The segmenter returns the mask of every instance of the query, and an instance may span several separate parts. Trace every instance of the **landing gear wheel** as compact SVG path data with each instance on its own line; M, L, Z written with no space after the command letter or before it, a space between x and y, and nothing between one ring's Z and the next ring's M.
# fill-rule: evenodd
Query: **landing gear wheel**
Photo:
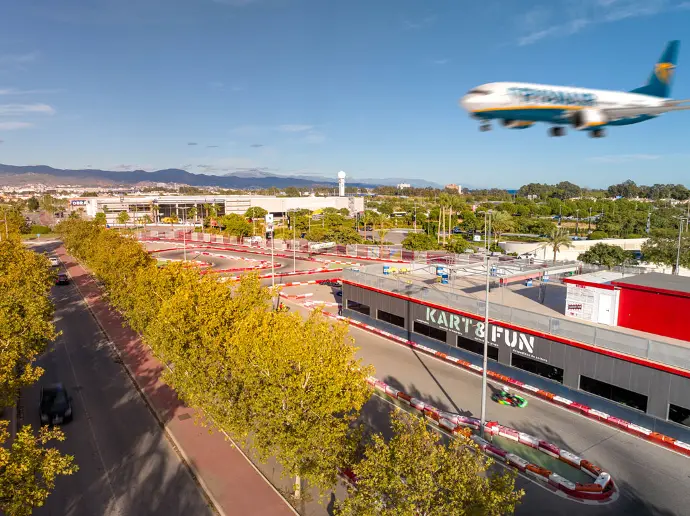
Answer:
M486 132L491 130L491 125L487 123L480 125L480 127L479 128L481 132Z
M590 132L590 137L595 138L601 138L605 136L606 134L604 129L595 129Z
M552 127L551 129L550 127L548 134L552 137L560 137L565 135L565 128L563 127Z

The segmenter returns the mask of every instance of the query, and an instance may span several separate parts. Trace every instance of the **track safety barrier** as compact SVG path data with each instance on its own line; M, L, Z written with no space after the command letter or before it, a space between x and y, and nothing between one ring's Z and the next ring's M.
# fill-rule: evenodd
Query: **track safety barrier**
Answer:
M607 425L649 441L686 456L690 456L690 444L645 428L576 402L492 371L487 371L487 376L501 383L530 394L591 419L599 421ZM342 316L324 312L328 316L343 320L347 320L351 325L389 339L406 346L423 352L480 375L484 372L482 368L461 359L456 358L423 345L406 339L364 323Z
M501 425L495 421L487 421L484 425L485 434L501 436L532 448L561 461L575 469L579 469L594 480L590 483L584 484L569 480L541 466L532 463L516 454L508 452L477 435L481 424L480 419L446 412L394 388L384 382L371 376L366 380L376 390L383 394L415 409L425 418L452 435L463 434L466 428L472 432L471 438L483 451L497 460L539 481L547 484L573 497L585 500L603 501L609 499L615 491L615 486L610 474L588 461L566 450L559 449L556 445L506 426Z

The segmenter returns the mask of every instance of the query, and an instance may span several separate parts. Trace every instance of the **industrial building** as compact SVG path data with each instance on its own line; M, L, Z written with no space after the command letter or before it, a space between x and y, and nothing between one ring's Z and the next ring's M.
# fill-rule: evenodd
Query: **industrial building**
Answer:
M667 277L663 281L673 280L674 288L659 286L660 279L651 274L609 279L606 287L598 289L598 298L576 318L567 314L568 306L586 303L568 294L560 279L574 285L580 276L561 277L547 262L535 263L533 272L513 270L496 261L491 265L488 346L489 369L496 372L651 430L690 442L690 342L678 338L687 335L687 304L690 300L690 289L678 285L678 276ZM485 265L481 262L470 267L446 266L440 281L413 264L403 274L391 274L389 265L374 265L343 271L343 314L448 355L481 366L483 353ZM500 277L502 268L515 278L532 276L520 283ZM599 284L591 278L584 278L583 284L597 290ZM600 316L607 324L597 322ZM676 304L682 298L685 304Z
M110 197L82 197L69 199L69 211L83 211L87 217L93 217L100 212L105 213L108 223L115 224L119 213L126 211L133 222L147 214L154 223L168 217L176 216L180 220L184 219L188 210L194 207L200 217L206 206L215 205L218 216L233 213L243 215L253 207L262 208L280 218L290 211L302 209L317 210L326 208L345 209L352 215L364 212L364 199L360 197L342 195L325 197L316 196L290 197L247 195L203 195L201 196L132 196Z

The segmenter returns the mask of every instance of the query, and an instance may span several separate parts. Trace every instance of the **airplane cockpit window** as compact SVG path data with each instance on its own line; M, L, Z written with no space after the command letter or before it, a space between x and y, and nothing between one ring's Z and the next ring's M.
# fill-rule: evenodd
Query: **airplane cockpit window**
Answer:
M471 95L475 94L480 95L487 95L491 93L490 91L479 89L473 89L468 92L467 95Z

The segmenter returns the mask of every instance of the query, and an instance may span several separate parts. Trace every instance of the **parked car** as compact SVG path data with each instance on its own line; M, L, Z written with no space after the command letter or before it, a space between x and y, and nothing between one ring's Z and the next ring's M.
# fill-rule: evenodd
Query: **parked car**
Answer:
M48 386L41 387L40 404L39 408L41 425L45 425L50 424L55 425L65 423L71 421L73 417L72 408L72 398L67 392L61 382Z
M52 267L56 267L60 265L60 262L58 258L56 257L51 256L50 258L49 256L49 261Z
M59 273L57 276L56 281L56 285L65 285L69 283L69 278L67 274L65 273Z

